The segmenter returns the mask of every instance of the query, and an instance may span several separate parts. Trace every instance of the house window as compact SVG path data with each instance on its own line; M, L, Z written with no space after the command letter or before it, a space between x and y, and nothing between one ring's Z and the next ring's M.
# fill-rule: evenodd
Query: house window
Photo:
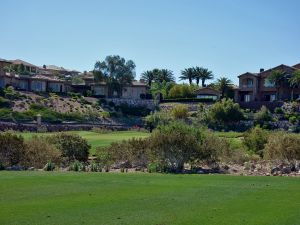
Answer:
M251 79L247 79L247 87L253 87L253 80Z
M276 95L275 94L271 94L270 96L270 100L271 102L276 101Z
M269 79L265 79L264 82L264 87L275 87L275 83L270 81Z
M251 95L248 94L244 96L245 103L246 102L250 102L251 100Z

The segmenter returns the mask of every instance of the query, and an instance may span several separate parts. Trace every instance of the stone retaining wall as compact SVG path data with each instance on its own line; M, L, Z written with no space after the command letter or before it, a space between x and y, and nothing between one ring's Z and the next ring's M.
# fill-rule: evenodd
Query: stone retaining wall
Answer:
M154 110L157 104L155 100L137 99L131 99L113 98L106 98L107 102L113 102L115 105L128 104L128 105L137 107L138 106L142 106L146 107L151 110Z

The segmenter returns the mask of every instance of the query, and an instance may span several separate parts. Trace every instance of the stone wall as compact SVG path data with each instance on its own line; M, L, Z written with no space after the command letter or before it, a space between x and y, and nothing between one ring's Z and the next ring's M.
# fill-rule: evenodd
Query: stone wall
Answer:
M116 98L106 98L107 102L112 102L116 105L127 104L131 106L142 106L146 107L151 110L154 110L156 105L157 104L155 100L138 99L134 99Z
M54 124L45 124L39 125L32 123L18 123L6 122L0 121L0 131L13 130L20 131L41 132L57 132L61 131L82 130L90 130L94 128L101 128L117 130L126 130L130 129L130 127L125 125L117 124Z

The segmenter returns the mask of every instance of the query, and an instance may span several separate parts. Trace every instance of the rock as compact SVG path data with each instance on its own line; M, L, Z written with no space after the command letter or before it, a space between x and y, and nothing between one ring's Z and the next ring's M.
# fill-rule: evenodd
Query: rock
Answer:
M15 166L7 167L6 170L13 171L19 171L23 170L23 167L17 165L13 165Z
M33 167L29 167L28 170L30 171L34 171L36 169Z
M271 174L277 174L280 170L281 172L281 169L277 167L275 167L271 169Z
M282 174L290 174L292 172L290 167L285 167L281 170Z
M270 173L267 173L264 175L269 176L270 176Z

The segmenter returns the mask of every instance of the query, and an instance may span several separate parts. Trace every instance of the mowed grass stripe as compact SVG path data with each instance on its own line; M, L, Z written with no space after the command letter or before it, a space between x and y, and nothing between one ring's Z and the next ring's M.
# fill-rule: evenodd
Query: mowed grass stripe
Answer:
M123 140L127 140L131 138L144 138L149 136L149 133L145 132L131 131L119 131L107 133L103 133L105 134L89 131L69 131L66 133L72 133L77 134L86 139L91 146L91 149L90 154L92 155L94 154L97 147L104 147L108 146L112 143L114 142L118 142ZM51 133L40 133L27 132L23 133L18 133L21 134L24 138L25 139L29 139L34 135L51 135L55 134L55 132Z
M0 172L0 182L0 224L189 224L293 224L299 224L300 219L299 208L300 195L299 191L300 179L296 178L276 177L246 177L214 175L171 175L138 173L134 174L53 172Z

